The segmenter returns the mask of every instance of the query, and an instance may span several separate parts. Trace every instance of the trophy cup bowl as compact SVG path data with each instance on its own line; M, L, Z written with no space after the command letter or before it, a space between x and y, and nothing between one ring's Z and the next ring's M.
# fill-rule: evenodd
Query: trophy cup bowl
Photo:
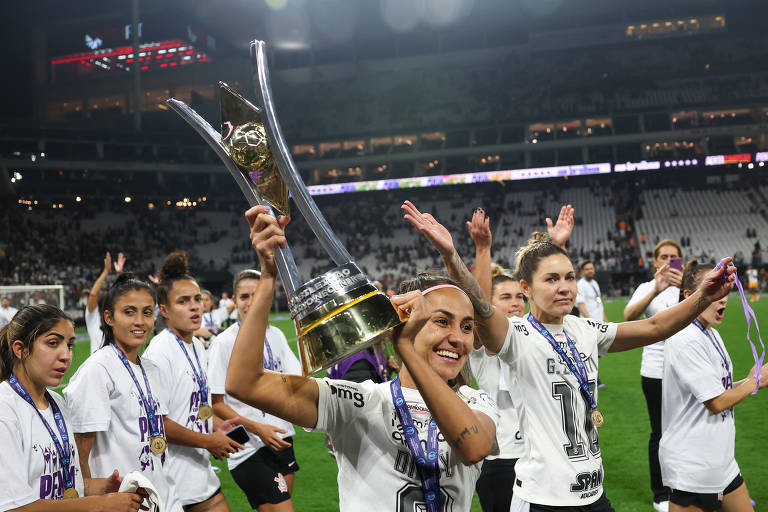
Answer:
M265 47L263 41L255 41L250 44L255 67L255 84L259 106L254 105L225 84L220 82L221 129L218 133L190 107L176 99L167 99L167 104L191 125L219 156L252 206L259 204L269 207L272 214L290 215L289 197L293 197L296 205L336 267L302 284L290 247L277 250L275 259L280 277L288 297L289 310L296 327L303 375L314 375L363 349L390 337L392 329L403 322L387 296L379 291L356 264L331 229L301 180L281 132L272 101Z

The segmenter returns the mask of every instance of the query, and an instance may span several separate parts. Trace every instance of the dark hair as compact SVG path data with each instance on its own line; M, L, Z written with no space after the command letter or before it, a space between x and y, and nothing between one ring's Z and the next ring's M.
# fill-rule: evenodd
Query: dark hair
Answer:
M584 267L589 264L592 264L594 267L594 262L591 260L584 260L580 265L579 267L580 271L583 271Z
M709 264L700 263L695 259L686 264L683 274L679 297L680 301L684 300L684 291L688 290L692 292L695 291L700 283L702 274L712 269Z
M462 289L457 283L447 276L442 274L438 271L426 271L418 273L416 277L412 279L400 282L398 286L398 294L402 294L417 290L423 291L435 286L446 284L455 286ZM471 385L471 373L469 365L469 358L467 358L465 364L454 379L448 381L448 385L454 390L458 390L462 385Z
M562 248L554 243L548 234L540 232L534 232L525 246L520 248L516 255L516 267L515 274L519 280L526 280L529 284L532 280L532 277L538 268L539 260L555 254L561 254L568 257L568 253Z
M17 312L8 324L0 329L0 381L4 381L9 378L17 359L13 351L12 345L17 340L21 340L24 348L28 354L32 353L35 339L42 334L50 330L61 318L73 323L72 319L63 311L54 305L41 304L26 306Z
M188 257L186 251L178 250L170 253L164 260L158 273L159 283L157 287L157 303L167 305L170 292L175 282L181 280L188 280L197 283L196 279L190 275Z
M260 271L253 269L244 269L237 274L234 278L233 283L233 297L235 297L237 293L237 289L240 283L245 280L250 279L259 280L261 275Z
M105 322L104 313L108 310L114 318L114 306L116 301L121 297L131 291L138 290L146 290L155 302L155 292L152 286L148 283L138 279L133 273L127 272L119 275L115 281L109 288L105 296L103 304L103 310L100 306L101 318L101 323L104 339L102 346L106 346L115 343L113 328Z

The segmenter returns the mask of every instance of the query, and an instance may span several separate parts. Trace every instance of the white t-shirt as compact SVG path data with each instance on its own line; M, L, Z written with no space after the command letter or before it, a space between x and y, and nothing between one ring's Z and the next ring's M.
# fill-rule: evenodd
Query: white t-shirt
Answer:
M204 421L198 418L198 413L201 403L200 387L191 366L173 334L166 328L152 339L142 358L143 361L149 360L160 369L161 382L169 398L167 417L183 427L199 433L210 434L213 430L213 418ZM199 503L211 497L220 486L219 479L213 471L210 459L210 454L206 449L174 444L173 455L168 462L168 472L174 492L185 506ZM192 344L185 344L185 348L196 371L200 372L195 355L195 351L206 376L208 364L207 353L199 340L193 339ZM212 405L210 391L208 389L207 398L208 404Z
M587 419L591 408L576 379L546 339L524 318L509 318L509 327L504 345L498 356L509 365L514 376L519 404L520 426L526 450L516 464L515 495L530 503L553 506L582 506L595 502L602 494L603 471L597 430ZM566 315L562 325L544 325L571 359L571 352L567 345L564 330L580 352L586 368L592 396L597 401L598 354L603 355L608 351L616 335L618 324Z
M600 321L604 321L604 309L599 284L595 279L589 280L582 278L577 282L577 297L575 302L577 305L581 303L585 304L589 317Z
M517 390L508 365L495 355L488 355L484 348L472 350L469 360L471 369L480 389L485 390L496 402L500 417L496 433L499 450L499 454L486 457L488 459L517 459L524 454L524 443L519 424L519 413L516 407L519 397L516 400Z
M703 403L722 394L733 386L732 363L721 337L715 329L709 329L710 336L718 343L727 362L727 367L712 341L696 326L692 324L668 339L665 348L665 361L662 394L662 437L659 449L659 457L664 484L671 488L696 493L721 493L740 471L734 457L735 428L733 407L716 415L712 415Z
M640 373L642 377L657 379L662 379L664 374L664 340L656 343L643 347ZM653 299L644 312L645 318L649 318L660 311L666 309L679 303L679 295L680 291L678 287L670 286L664 290ZM640 284L633 294L628 304L628 306L640 300L651 292L655 285L655 281L652 280L647 282Z
M332 436L338 468L339 510L344 512L374 509L404 511L426 510L420 479L410 452L392 399L389 382L374 384L371 380L360 383L327 379L317 379L319 391L318 421L314 431L326 432ZM446 440L438 432L440 477L439 482L444 510L469 510L476 482L480 474L482 461L467 467L456 458ZM429 421L433 418L417 389L401 388L423 446L426 441ZM457 394L474 410L484 413L497 425L499 420L497 409L489 394L463 385Z
M287 431L279 435L282 439L296 435L291 423L246 404L226 393L225 386L227 369L239 328L239 324L235 323L218 335L215 342L211 346L209 356L209 384L211 393L224 395L224 403L230 407L240 416L259 423L268 424ZM282 331L270 325L266 332L266 337L272 351L273 356L274 370L281 373L296 374L301 374L300 364L288 345ZM228 459L228 466L231 471L265 445L258 436L248 431L249 440L245 445L245 449L231 455ZM268 358L266 349L263 357Z
M86 306L84 315L87 331L90 341L90 353L92 354L97 350L103 346L104 336L101 326L101 317L98 306L94 311L89 311L88 307Z
M64 488L64 474L56 447L50 435L32 406L19 396L11 387L7 380L0 383L0 457L0 466L2 470L0 489L0 510L8 510L18 508L42 499L60 499ZM69 419L71 415L66 403L57 393L49 390L49 394L60 408L67 427L69 437L70 471L74 472L75 489L84 497L84 486L77 449ZM40 411L61 443L62 440L54 419L52 407Z
M18 312L18 309L10 306L8 308L4 308L0 306L0 317L6 321L2 324L8 323L12 320L13 316Z
M758 282L758 273L757 269L751 268L753 269L747 269L746 272L746 276L749 284L757 284Z
M116 468L122 476L132 471L140 471L153 483L163 501L165 510L169 512L183 512L178 498L171 490L168 475L168 458L175 456L172 445L161 455L152 454L149 447L150 433L147 416L135 383L111 345L94 352L78 369L63 392L71 409L72 427L75 433L96 433L89 459L89 467L93 478L107 478ZM150 360L143 360L142 365L146 371L158 415L167 415L168 391L163 387L160 371ZM148 397L140 367L133 363L129 363L143 392ZM161 435L165 434L162 420L159 424Z

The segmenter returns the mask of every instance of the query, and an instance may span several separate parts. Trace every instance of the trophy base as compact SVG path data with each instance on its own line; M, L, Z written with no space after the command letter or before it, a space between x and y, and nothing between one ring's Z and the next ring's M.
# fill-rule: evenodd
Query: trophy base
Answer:
M320 311L314 312L315 321L310 323L297 321L298 341L301 354L302 370L304 375L314 375L379 341L388 339L393 328L402 322L387 296L377 290L371 284L345 296L343 301L339 301L340 297L320 309L326 309L325 314L319 315Z

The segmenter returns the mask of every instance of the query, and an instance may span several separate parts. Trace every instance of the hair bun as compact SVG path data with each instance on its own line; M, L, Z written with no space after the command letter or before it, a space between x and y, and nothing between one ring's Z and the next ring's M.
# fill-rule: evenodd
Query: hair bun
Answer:
M491 277L492 279L504 274L507 273L506 269L501 265L495 262L492 262L490 267Z
M189 275L189 263L186 251L182 250L178 250L170 253L164 260L158 273L158 277L161 282L177 279Z

